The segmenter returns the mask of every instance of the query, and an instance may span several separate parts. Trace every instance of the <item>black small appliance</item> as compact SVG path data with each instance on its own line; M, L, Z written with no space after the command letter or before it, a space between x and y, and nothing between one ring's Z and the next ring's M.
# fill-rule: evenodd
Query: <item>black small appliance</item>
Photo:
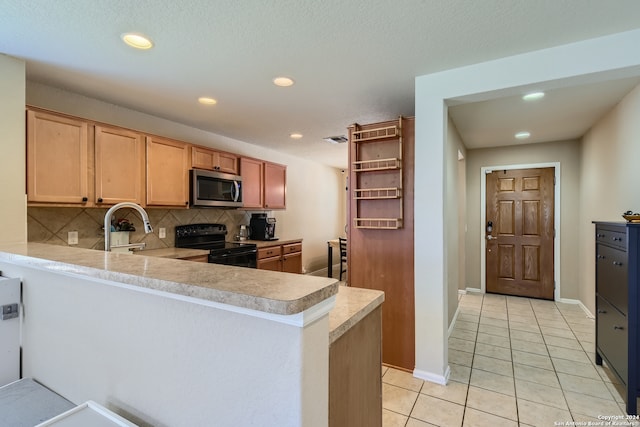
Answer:
M262 241L279 240L275 236L276 219L271 217L267 217L267 213L253 213L250 220L250 235L252 240L264 240Z
M226 242L224 237L228 234L225 224L192 224L190 225L176 226L175 231L175 246L180 248L205 249L210 251L208 259L208 263L224 264L245 267L256 268L257 262L257 247L255 244L240 242Z

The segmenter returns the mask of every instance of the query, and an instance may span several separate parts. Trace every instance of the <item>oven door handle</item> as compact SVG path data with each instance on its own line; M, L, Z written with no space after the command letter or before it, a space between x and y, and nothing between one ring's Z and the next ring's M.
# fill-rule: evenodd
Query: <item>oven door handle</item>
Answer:
M258 251L254 249L255 250L249 250L240 252L224 253L221 254L209 255L213 258L225 258L242 256L249 255L255 255Z

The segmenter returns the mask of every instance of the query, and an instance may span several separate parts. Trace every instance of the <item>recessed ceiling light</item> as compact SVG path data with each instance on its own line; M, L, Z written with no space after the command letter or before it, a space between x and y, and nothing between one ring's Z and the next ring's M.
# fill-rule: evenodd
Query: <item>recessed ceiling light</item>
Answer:
M303 137L303 135L299 133L291 133L290 136L292 139L299 139Z
M291 78L285 77L277 77L273 79L273 83L278 86L283 87L293 86L294 82Z
M544 97L546 93L542 92L533 92L531 93L526 94L521 98L526 101L531 101L538 100Z
M144 50L149 49L153 47L153 42L147 37L141 34L137 33L125 33L121 35L122 40L128 45L135 48Z
M218 101L214 99L209 97L200 97L199 99L198 97L198 102L205 105L215 105L217 102Z
M515 134L515 138L520 139L526 139L530 137L530 132L526 131L522 131Z

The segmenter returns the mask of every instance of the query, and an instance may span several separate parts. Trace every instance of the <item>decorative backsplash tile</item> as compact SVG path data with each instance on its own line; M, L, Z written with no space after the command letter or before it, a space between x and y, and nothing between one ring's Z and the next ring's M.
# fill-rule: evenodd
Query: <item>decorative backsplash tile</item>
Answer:
M131 243L146 242L146 249L156 249L173 247L175 242L175 226L200 223L221 223L226 225L228 231L227 240L232 241L238 233L240 225L248 225L250 220L251 212L240 210L218 209L146 209L154 232L145 235L140 216L135 210L124 208L115 212L115 219L126 218L135 226L136 231L130 233L129 239ZM104 233L103 229L104 217L108 209L102 208L67 208L29 207L27 211L28 241L68 246L68 231L78 231L78 245L72 245L77 247L104 250ZM159 239L159 228L166 228L166 238Z

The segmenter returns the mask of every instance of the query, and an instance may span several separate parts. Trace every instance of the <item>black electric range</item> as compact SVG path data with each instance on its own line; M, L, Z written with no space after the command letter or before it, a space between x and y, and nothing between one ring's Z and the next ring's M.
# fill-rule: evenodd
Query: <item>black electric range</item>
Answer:
M210 250L208 259L209 263L213 263L255 268L257 264L257 247L254 243L234 242L226 242L227 229L225 224L189 224L191 225L176 226L175 231L175 247L182 248Z

